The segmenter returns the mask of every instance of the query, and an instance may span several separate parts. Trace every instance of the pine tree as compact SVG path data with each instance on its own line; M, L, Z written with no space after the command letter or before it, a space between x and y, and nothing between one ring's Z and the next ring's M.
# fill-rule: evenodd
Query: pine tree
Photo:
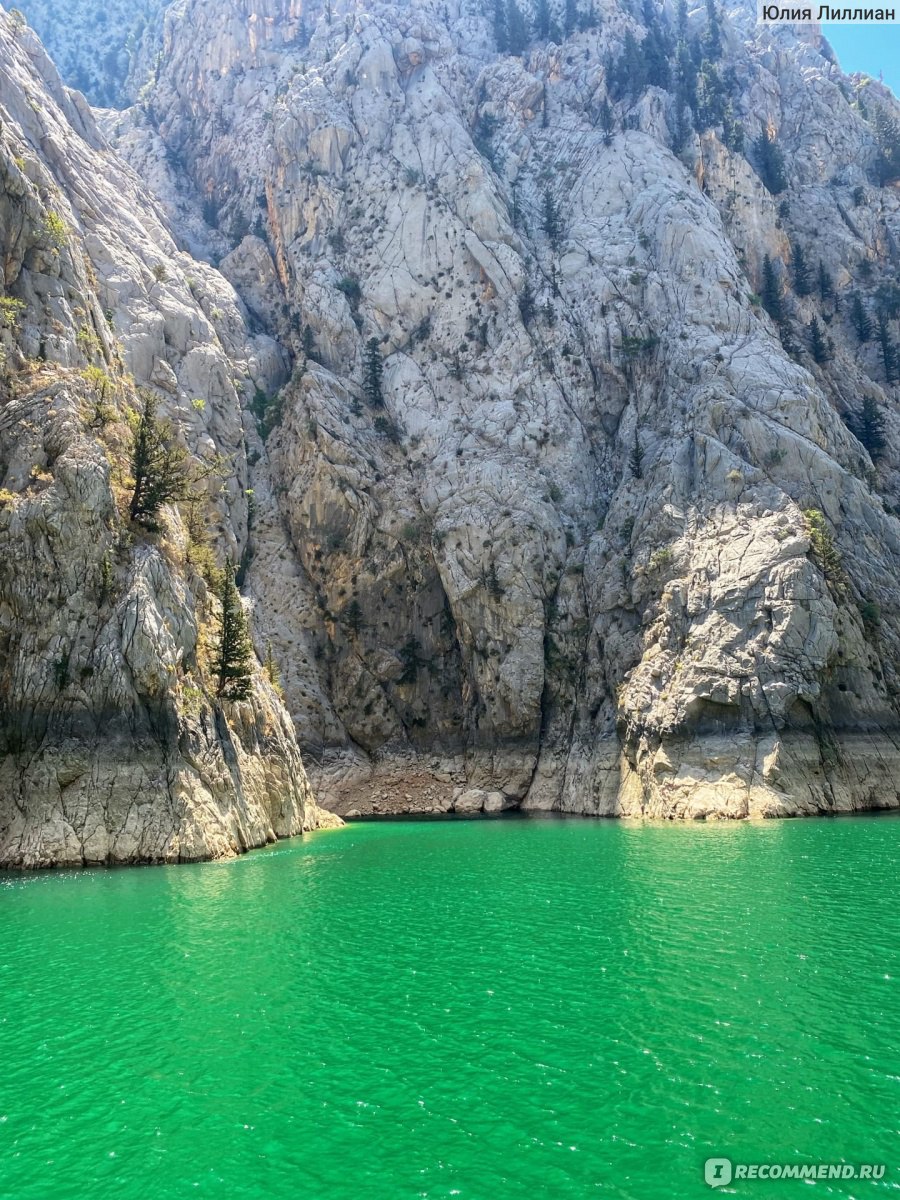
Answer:
M813 318L807 326L807 331L809 340L810 352L815 362L820 365L826 363L831 357L830 349L820 324L817 318Z
M774 195L781 193L787 185L784 169L784 158L774 135L770 135L767 130L762 130L754 144L754 150L759 176L769 192Z
M535 26L537 38L542 41L548 41L550 34L551 17L548 0L537 0L535 8Z
M885 110L879 107L875 111L873 124L878 154L875 165L875 178L879 185L884 186L900 180L900 127Z
M315 360L316 355L315 338L314 332L309 324L304 324L302 331L302 346L304 357L308 360Z
M643 466L644 452L640 444L637 429L634 436L634 444L629 456L629 464L632 475L635 479L643 479Z
M727 148L734 153L743 154L745 141L743 124L734 117L732 106L730 102L726 104L723 116L723 139Z
M158 516L162 505L184 498L188 484L187 451L173 443L170 424L157 417L158 401L153 393L146 391L142 393L142 408L134 433L131 460L131 471L135 482L129 510L131 520L152 531L158 530Z
M266 647L266 655L264 665L264 670L269 680L273 687L277 692L281 693L281 674L274 656L271 642L267 640Z
M605 98L600 108L599 119L599 126L604 136L604 142L607 146L611 143L614 130L614 118L612 109L608 99Z
M543 196L543 227L554 250L558 249L561 241L562 232L558 206L552 194L549 189L545 189Z
M804 252L800 245L792 247L792 268L794 287L796 294L801 297L808 296L812 291L813 286L812 279L812 274Z
M676 20L677 38L680 43L686 43L688 34L688 10L686 0L678 0Z
M500 582L497 567L495 562L491 562L486 579L486 588L490 595L495 599L501 599L505 593L505 590Z
M864 398L861 412L857 420L853 424L854 431L859 440L867 450L874 461L879 457L886 446L884 419L877 403L873 397L868 395Z
M882 283L877 289L875 295L875 302L879 311L883 310L889 319L895 319L900 316L900 286L894 283Z
M704 60L697 75L696 92L695 127L699 133L724 122L724 93L721 80L714 64L710 61Z
M535 299L533 290L529 281L526 279L519 297L519 306L521 318L524 326L528 329L534 316L535 308Z
M676 96L680 95L682 102L692 109L696 106L696 90L698 66L691 51L691 47L687 40L682 39L676 44L675 59L676 68L675 72Z
M878 317L878 337L882 352L886 383L891 384L897 381L899 364L897 347L891 336L887 313L882 310Z
M411 635L400 649L399 656L404 669L396 681L400 684L412 684L416 681L422 662L420 653L421 647L419 640Z
M509 51L509 39L506 4L504 0L493 0L493 28L497 51L503 55Z
M508 46L509 52L515 56L522 56L528 42L528 32L524 16L516 0L508 0L506 13Z
M368 405L374 409L382 408L384 404L382 383L383 377L383 360L381 355L377 338L371 337L367 343L364 358L364 391Z
M763 264L763 277L761 291L761 298L763 306L776 323L781 324L784 319L784 311L781 298L781 289L771 258L766 254Z
M343 612L344 622L354 635L358 635L363 627L364 623L362 609L358 599L355 597L350 600Z
M804 513L811 553L829 584L843 592L845 585L845 576L840 553L834 542L833 535L821 510L808 508Z
M674 93L673 105L674 111L674 122L672 131L673 151L677 154L683 150L689 137L691 125L687 109L694 113L697 103L697 66L687 40L687 7L680 1L678 11L678 38L675 52Z
M872 321L858 292L854 291L851 295L850 318L860 342L864 343L870 340L874 332Z
M723 48L720 19L714 0L706 0L707 18L707 28L703 46L705 57L714 62L721 57Z
M672 150L677 155L684 151L691 129L689 117L690 109L685 101L682 90L679 86L675 91L674 106L674 127L672 131Z
M253 651L246 614L235 581L234 569L229 560L225 566L219 598L221 603L220 640L216 670L218 678L217 694L222 700L231 701L246 699L252 691Z
M834 286L832 277L825 264L820 258L818 266L818 287L821 300L824 302L834 297Z
M574 33L578 23L578 14L575 0L565 0L564 7L564 33L567 38Z
M607 73L610 89L616 98L628 98L635 100L640 96L647 83L647 62L641 45L629 29L625 35L622 52L618 60L610 65Z
M660 23L654 0L644 0L643 11L646 34L640 45L640 49L644 65L644 83L656 86L668 91L671 85L671 70L670 63L673 56L673 48L670 39Z

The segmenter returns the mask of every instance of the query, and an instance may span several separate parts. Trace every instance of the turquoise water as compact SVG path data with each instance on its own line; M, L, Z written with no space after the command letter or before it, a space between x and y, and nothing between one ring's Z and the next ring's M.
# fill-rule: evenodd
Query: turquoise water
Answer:
M842 1161L888 1164L883 1183L740 1181L727 1194L751 1197L883 1195L900 1186L900 920L896 892L900 821L876 817L843 820L685 826L537 820L369 824L313 835L229 863L0 878L0 1196L26 1200L60 1197L369 1200L628 1197L640 1200L709 1196L702 1165L713 1154L748 1162Z

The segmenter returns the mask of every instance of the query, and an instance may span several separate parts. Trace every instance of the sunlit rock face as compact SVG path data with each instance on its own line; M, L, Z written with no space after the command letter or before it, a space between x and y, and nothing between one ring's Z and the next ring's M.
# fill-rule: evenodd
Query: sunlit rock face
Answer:
M254 494L244 573L259 642L273 645L295 729L321 800L341 812L543 809L662 817L771 816L896 805L898 566L896 389L898 197L888 145L898 106L884 87L843 76L816 33L757 27L750 4L723 14L603 3L551 6L546 31L498 29L485 6L454 1L413 5L182 0L161 18L159 67L139 106L103 119L104 132L153 193L207 288L231 298L200 305L226 357L251 364L243 393L247 488ZM231 399L217 396L206 412L227 430ZM232 511L222 513L223 537L243 538ZM862 340L855 294L873 330Z

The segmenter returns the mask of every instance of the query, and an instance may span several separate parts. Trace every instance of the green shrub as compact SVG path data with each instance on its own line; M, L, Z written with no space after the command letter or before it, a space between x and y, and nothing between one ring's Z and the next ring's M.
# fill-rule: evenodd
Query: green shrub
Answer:
M870 636L877 632L881 621L881 612L880 607L877 602L867 601L860 605L860 615L863 622L866 635Z
M60 251L67 245L69 231L65 222L55 210L49 210L44 221L44 235L53 247Z
M10 297L2 297L0 300L0 321L9 326L17 326L26 309L26 305L23 301Z
M280 425L283 418L284 402L281 392L271 399L258 385L249 406L250 410L254 417L260 437L265 441L274 429Z
M337 289L345 295L351 308L354 312L357 310L362 297L362 291L359 281L354 277L346 276L337 283Z

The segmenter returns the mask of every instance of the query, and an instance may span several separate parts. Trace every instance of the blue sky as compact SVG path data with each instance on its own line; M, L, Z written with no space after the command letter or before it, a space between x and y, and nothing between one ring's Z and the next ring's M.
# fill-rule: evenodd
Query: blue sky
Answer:
M834 50L843 70L848 73L862 71L877 79L882 71L885 83L891 87L895 95L900 97L900 24L878 25L822 24L822 32Z

